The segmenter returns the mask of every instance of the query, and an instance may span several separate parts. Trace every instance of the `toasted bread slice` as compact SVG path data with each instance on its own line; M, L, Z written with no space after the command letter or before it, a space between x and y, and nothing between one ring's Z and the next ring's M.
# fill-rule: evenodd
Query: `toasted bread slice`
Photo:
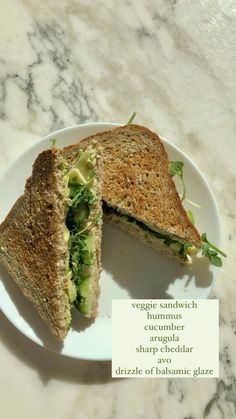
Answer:
M80 147L85 147L95 140L100 148L103 160L103 173L102 196L108 208L116 209L117 215L126 215L134 218L139 222L138 229L141 229L140 225L146 226L151 230L167 236L174 240L197 247L201 247L201 240L198 232L189 219L182 205L173 180L168 169L168 157L163 144L157 134L141 126L132 124L117 128L88 137L80 142ZM130 228L131 234L137 235L137 228ZM117 224L117 216L108 218ZM147 241L144 234L142 240ZM157 242L153 238L152 243Z
M18 285L25 296L32 302L42 318L48 325L53 335L62 340L67 334L71 321L71 305L69 297L70 281L68 274L68 242L65 238L66 218L68 197L66 196L65 169L68 165L67 156L62 149L52 149L41 152L34 164L32 174L26 183L24 193L17 201L3 222L0 226L0 260ZM99 292L98 280L100 268L101 220L92 229L91 233L94 237L93 246L93 257L92 264L93 270L90 288L90 303L88 307L87 317L95 316L97 312L97 304ZM94 187L94 192L98 198L92 212L100 208L100 185L98 179ZM69 163L73 165L77 157L75 154Z

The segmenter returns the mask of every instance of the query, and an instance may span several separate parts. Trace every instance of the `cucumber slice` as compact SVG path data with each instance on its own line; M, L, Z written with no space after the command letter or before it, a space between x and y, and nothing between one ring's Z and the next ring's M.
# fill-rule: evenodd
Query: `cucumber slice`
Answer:
M77 286L77 291L79 295L80 299L80 301L76 304L79 310L82 314L86 314L88 312L89 304L89 296L90 284L90 280L89 278L85 278L80 284L81 285Z

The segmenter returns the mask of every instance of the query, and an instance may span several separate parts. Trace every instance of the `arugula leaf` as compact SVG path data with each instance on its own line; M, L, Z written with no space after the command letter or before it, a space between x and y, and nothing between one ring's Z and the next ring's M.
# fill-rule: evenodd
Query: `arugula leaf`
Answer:
M201 237L202 243L202 255L207 256L211 264L215 266L220 267L222 266L222 261L218 254L222 255L223 257L227 257L227 255L226 254L211 243L209 241L207 238L206 233L203 233Z
M222 261L220 257L215 255L212 255L210 259L212 265L216 266L217 267L222 267Z
M57 139L53 138L54 139L50 139L51 146L52 148L56 147L56 145Z
M169 172L171 175L172 176L177 175L181 176L183 175L183 171L184 163L181 161L170 161L169 164Z
M182 202L185 200L191 204L192 205L198 208L201 208L201 206L200 206L194 202L186 198L186 193L187 193L184 180L183 173L184 163L181 161L170 161L169 164L169 172L172 177L176 175L178 175L182 183L183 189L183 193L179 195L181 199L181 203Z
M183 171L184 163L181 161L170 161L169 164L169 172L172 177L176 175L179 176L180 179L182 184L183 190L181 201L183 202L186 196L186 189L184 180L183 175Z
M133 112L133 113L130 118L128 122L127 121L127 125L132 124L132 123L136 116L136 112Z
M209 241L207 238L206 233L203 233L201 237L201 239L204 244L204 245L208 245L211 248L215 250L215 252L219 253L220 254L225 257L227 257L227 255L222 251L215 246L210 242Z
M71 207L75 207L79 205L82 201L90 206L92 206L96 199L94 195L88 187L88 185L81 185L76 182L69 182L69 196L70 202L69 204Z
M206 234L207 233L203 233L201 237L202 245L201 249L202 251L202 255L207 257L212 265L219 267L223 266L222 265L222 261L219 255L226 257L227 255L208 241ZM176 175L180 178L183 188L183 193L181 199L182 203L186 197L186 189L183 176L183 171L184 163L180 161L169 161L169 172L172 177ZM194 217L192 211L188 209L187 213L188 217L194 226L195 222ZM189 245L185 246L181 249L182 255L186 256ZM196 206L199 206L191 201L188 201Z

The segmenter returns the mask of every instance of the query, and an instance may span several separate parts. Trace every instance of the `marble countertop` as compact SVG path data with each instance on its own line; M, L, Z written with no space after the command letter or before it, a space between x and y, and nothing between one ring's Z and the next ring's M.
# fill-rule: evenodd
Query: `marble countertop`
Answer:
M236 8L234 0L156 0L87 1L69 0L54 1L18 0L12 1L0 0L0 171L43 135L65 126L91 121L126 122L133 111L137 112L137 122L149 127L170 140L190 156L206 176L215 194L224 225L225 239L224 248L228 256L211 296L220 300L220 379L111 379L111 366L109 362L75 361L52 354L34 344L22 335L0 314L0 418L5 419L49 418L66 419L142 419L228 419L236 417L236 276L235 244L236 240L235 212L236 202L235 136L236 132Z

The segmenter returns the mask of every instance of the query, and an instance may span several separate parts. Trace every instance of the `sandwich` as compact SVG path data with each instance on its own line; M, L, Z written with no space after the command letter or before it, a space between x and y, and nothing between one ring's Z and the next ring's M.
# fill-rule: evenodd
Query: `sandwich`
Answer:
M75 305L82 314L88 318L96 316L98 308L99 286L99 276L101 268L100 248L101 244L101 201L100 176L100 161L95 150L92 145L83 150L79 147L60 149L53 147L41 153L34 163L31 176L27 179L23 195L16 202L5 219L0 226L0 261L18 285L23 293L33 304L42 318L47 324L53 335L59 339L64 339L70 327L72 306Z
M190 253L202 247L202 241L200 235L188 216L183 206L171 174L170 175L168 157L164 147L158 135L148 129L138 125L130 124L97 134L84 139L80 144L83 148L95 140L101 151L103 162L103 177L102 188L103 210L105 219L115 224L128 233L138 238L152 247L176 258L182 263L188 262Z

